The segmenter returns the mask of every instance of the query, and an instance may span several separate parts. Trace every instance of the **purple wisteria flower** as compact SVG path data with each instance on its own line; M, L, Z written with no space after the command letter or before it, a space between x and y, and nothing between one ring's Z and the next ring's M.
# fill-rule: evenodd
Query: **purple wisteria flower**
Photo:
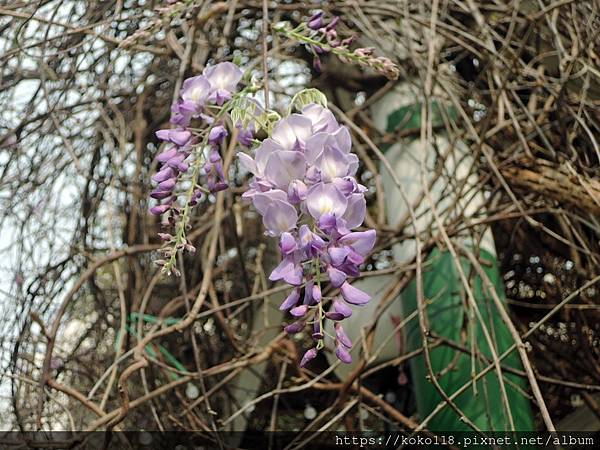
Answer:
M151 214L160 215L177 208L175 189L180 175L187 172L189 168L188 160L193 146L202 142L203 135L192 131L191 122L197 118L208 125L204 141L209 147L208 156L202 170L206 176L208 191L217 192L228 187L223 170L222 160L218 149L229 133L222 123L215 123L215 119L207 109L212 106L221 106L233 96L242 77L243 73L237 66L229 61L204 68L203 74L186 79L183 83L179 99L171 108L170 122L177 127L160 130L155 133L159 139L173 144L157 156L157 160L161 165L159 172L153 176L153 180L158 184L149 196L163 202L150 208ZM196 189L187 205L194 206L201 197L201 189Z
M262 215L267 234L279 238L282 260L269 276L271 281L282 280L294 287L291 293L279 307L288 312L296 319L284 329L294 335L309 325L316 345L305 353L300 366L306 365L324 345L324 321L328 319L336 322L335 353L342 363L351 363L350 351L352 344L340 323L353 313L349 305L363 305L371 299L368 294L351 285L348 278L360 275L359 267L365 260L375 243L376 235L375 230L353 231L362 225L366 214L365 187L359 184L355 178L359 160L351 151L351 137L346 127L340 125L329 110L318 104L309 104L304 107L300 114L292 114L277 123L270 137L264 140L256 150L253 158L243 153L239 154L240 164L254 175L243 197L251 201L258 212ZM322 295L326 279L340 294L329 297ZM328 312L323 305L326 299L332 301ZM316 24L319 16L314 18Z

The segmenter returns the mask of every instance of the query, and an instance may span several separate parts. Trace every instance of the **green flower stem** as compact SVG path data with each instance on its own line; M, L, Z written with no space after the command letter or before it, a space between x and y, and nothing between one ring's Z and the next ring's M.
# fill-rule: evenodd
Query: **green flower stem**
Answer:
M290 38L293 38L300 42L320 47L325 51L351 60L362 65L368 65L372 58L365 56L361 56L357 55L352 51L346 49L342 49L325 44L320 41L304 35L297 31L297 29L291 30L283 28L278 28L275 30Z

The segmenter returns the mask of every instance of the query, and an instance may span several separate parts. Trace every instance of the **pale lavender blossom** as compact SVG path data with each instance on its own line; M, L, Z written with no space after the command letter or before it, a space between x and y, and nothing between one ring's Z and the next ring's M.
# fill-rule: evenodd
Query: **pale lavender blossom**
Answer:
M289 231L296 228L298 217L296 209L287 202L279 200L274 200L266 209L265 214L263 217L263 222L269 234L273 236L278 236L285 232Z
M340 291L345 301L351 304L358 305L364 305L370 300L370 296L364 292L359 289L354 287L347 282L344 282L340 288Z
M224 190L228 188L228 184L225 179L223 168L223 163L220 155L217 149L214 147L210 150L208 159L203 167L207 178L207 187L211 193L215 193Z
M165 213L169 211L172 205L168 204L161 204L163 205L158 205L151 208L150 207L150 212L154 215L160 215Z
M339 125L332 112L328 109L318 104L313 103L305 106L302 110L302 115L308 118L312 123L312 129L314 133L325 132L334 132L339 129Z
M279 150L299 150L303 149L306 141L313 134L312 127L312 123L309 118L299 114L292 114L289 116L279 121L277 125L274 127L271 138L279 145Z
M207 97L208 100L215 103L220 106L226 101L232 98L232 94L236 91L236 87L243 75L243 73L238 66L230 62L224 62L216 65L206 67L203 72L203 74L210 86L210 90Z
M348 348L352 348L352 343L350 339L345 332L341 323L337 322L335 325L335 331L337 340L344 346Z
M338 342L335 352L337 358L342 362L346 364L350 364L352 362L352 358L349 352L346 347Z
M237 141L242 145L246 147L251 147L254 136L254 128L253 126L249 126L245 128L242 128L241 125L238 129Z
M313 218L319 222L330 217L342 217L346 210L348 201L340 191L332 184L318 183L311 188L307 195L306 204L308 211Z

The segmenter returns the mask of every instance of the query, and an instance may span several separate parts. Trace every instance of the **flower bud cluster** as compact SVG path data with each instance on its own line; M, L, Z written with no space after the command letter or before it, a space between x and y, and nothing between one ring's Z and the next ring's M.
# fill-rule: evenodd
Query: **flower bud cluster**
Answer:
M353 36L342 38L337 29L340 23L339 17L335 16L330 20L326 19L323 12L319 11L308 18L306 22L292 29L288 23L279 24L275 27L276 31L305 44L313 56L313 67L318 71L322 70L321 55L332 52L345 62L369 67L390 79L397 79L400 73L399 69L389 58L381 56L374 56L372 48L358 48L354 50L349 49L354 40Z

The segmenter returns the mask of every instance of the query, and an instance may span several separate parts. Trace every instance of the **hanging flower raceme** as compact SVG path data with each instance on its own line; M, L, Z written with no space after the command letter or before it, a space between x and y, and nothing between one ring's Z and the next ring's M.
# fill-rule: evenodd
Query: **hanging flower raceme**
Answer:
M375 230L359 231L366 214L365 188L355 178L359 163L357 156L351 152L351 138L348 129L338 123L331 111L322 105L327 103L322 93L312 89L303 90L292 101L292 105L302 104L301 112L282 118L273 111L268 111L248 95L256 90L255 85L238 92L238 85L242 78L242 72L236 65L227 62L208 67L200 75L184 80L178 101L171 108L171 128L157 131L157 137L168 144L157 157L161 169L151 178L157 184L150 196L159 202L149 209L155 215L166 215L169 227L175 227L175 232L158 234L167 243L161 250L165 258L156 262L167 272L177 274L176 255L179 250L195 251L186 236L190 208L198 203L203 193L215 193L228 188L220 149L233 127L237 128L238 143L247 148L259 143L253 157L239 152L239 163L254 175L243 197L250 201L261 215L267 234L278 239L282 257L280 262L270 275L272 281L282 280L292 286L291 292L280 307L295 319L285 328L288 333L297 333L308 327L316 345L306 352L301 361L303 367L325 346L325 320L335 321L333 340L337 357L344 363L351 363L351 343L341 323L352 314L351 305L364 305L370 300L368 295L352 285L350 279L360 275L359 268L375 244ZM260 142L253 137L258 130L265 130L269 137ZM178 189L183 178L188 182L185 189ZM312 19L312 26L318 26L320 16ZM332 39L335 24L327 26Z
M171 108L171 116L170 120L174 127L157 131L157 137L168 144L157 157L161 169L151 178L157 183L150 196L160 202L156 205L151 207L150 212L155 215L169 213L168 220L170 225L176 225L176 232L174 236L168 233L161 233L161 238L173 244L172 248L163 248L163 254L168 259L157 261L169 272L178 272L174 266L176 250L183 249L194 250L185 237L185 228L188 217L188 208L197 204L203 192L214 193L228 188L223 169L223 163L219 150L228 133L225 123L226 115L229 110L229 102L238 91L237 87L243 75L242 71L233 63L225 62L205 68L202 75L186 79L183 83L179 99ZM191 187L180 192L176 190L185 173L191 182ZM201 175L205 176L205 187L197 184ZM180 196L184 199L183 204L177 203Z
M222 104L231 98L242 76L242 72L234 63L226 62L205 68L203 74L184 81L179 101L172 106L171 121L177 128L158 130L156 134L158 138L171 144L156 158L161 165L161 169L152 179L159 184L150 195L153 199L166 200L161 204L150 208L152 214L161 214L175 207L174 202L176 197L173 193L180 174L188 172L189 166L187 160L191 153L191 148L200 143L203 136L211 148L209 157L204 167L210 192L216 192L227 187L222 168L221 158L218 152L218 147L228 133L224 125L215 123L215 113ZM202 134L195 134L189 126L195 118L209 127Z
M282 260L269 276L271 281L282 280L294 287L279 309L287 311L296 320L285 328L291 335L309 327L316 346L306 352L301 362L302 367L317 355L317 351L324 347L324 322L329 319L335 322L335 353L340 361L350 364L352 343L345 332L341 322L352 314L351 305L365 305L371 297L352 285L348 279L360 275L359 268L375 244L375 230L355 231L364 221L366 211L365 188L354 178L358 168L358 158L351 150L351 137L347 127L339 125L330 110L316 103L305 105L300 114L292 114L276 123L270 136L261 143L253 158L243 153L239 154L240 163L254 175L249 189L243 196L251 201L262 217L267 234L278 238ZM323 294L326 281L340 294L325 298ZM323 306L326 300L331 302L329 311Z

